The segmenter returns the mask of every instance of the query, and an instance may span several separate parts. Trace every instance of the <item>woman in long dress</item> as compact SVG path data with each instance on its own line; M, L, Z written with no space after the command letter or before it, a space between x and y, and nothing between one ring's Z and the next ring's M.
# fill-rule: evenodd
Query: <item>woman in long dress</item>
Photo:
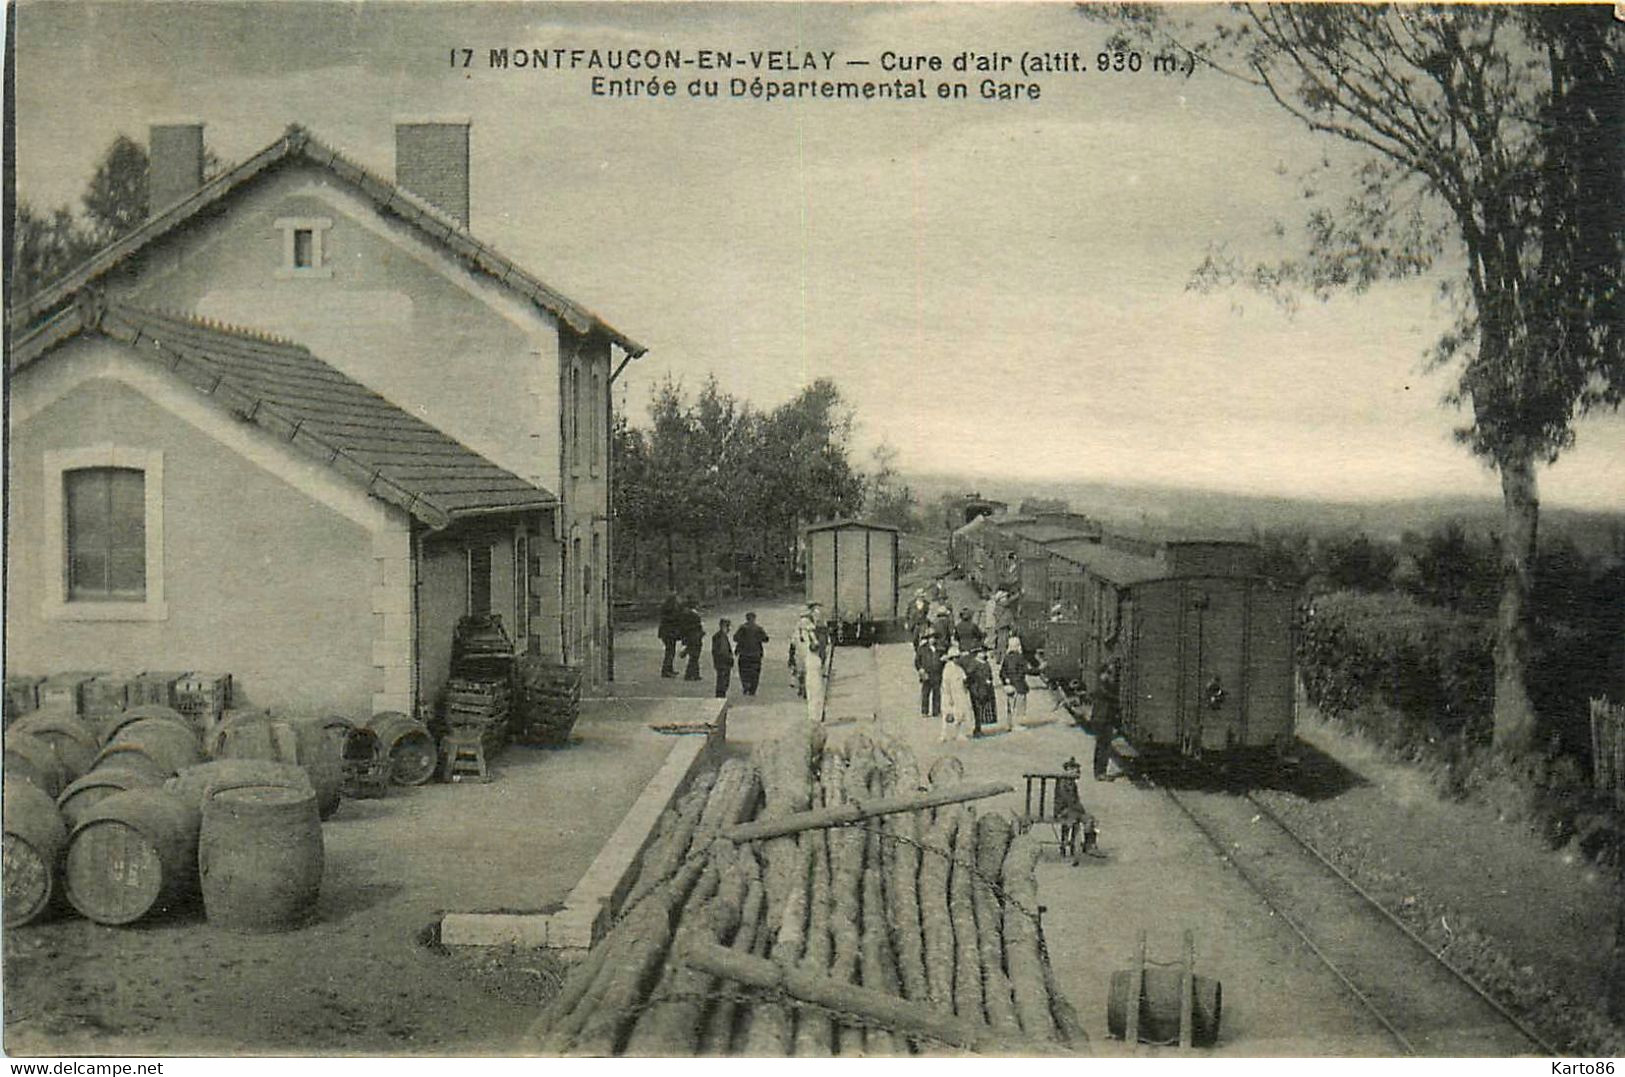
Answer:
M961 652L958 645L950 646L943 666L942 683L942 722L939 741L945 742L951 739L968 739L973 714L964 670L959 660Z

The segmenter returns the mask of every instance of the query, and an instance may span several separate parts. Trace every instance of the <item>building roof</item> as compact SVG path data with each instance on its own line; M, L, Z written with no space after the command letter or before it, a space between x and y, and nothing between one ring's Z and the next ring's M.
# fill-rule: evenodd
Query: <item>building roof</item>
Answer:
M289 125L281 139L205 183L191 195L157 213L145 223L13 308L13 325L28 327L73 298L78 292L120 266L150 244L210 210L255 179L289 163L302 162L321 167L368 198L380 212L406 222L468 270L487 277L538 306L581 334L600 333L635 358L648 350L602 321L599 317L531 275L491 247L474 238L460 223L398 185L376 176L322 143L300 125Z
M1010 529L1013 534L1039 544L1045 544L1083 538L1093 538L1098 532L1085 531L1077 527L1048 523L1034 523L1015 526Z
M500 467L289 341L181 315L162 313L115 302L102 307L91 292L79 301L24 337L12 350L9 367L14 374L76 336L92 333L129 345L136 356L174 373L211 400L351 478L372 495L401 508L433 528L443 528L461 518L557 506L556 495Z

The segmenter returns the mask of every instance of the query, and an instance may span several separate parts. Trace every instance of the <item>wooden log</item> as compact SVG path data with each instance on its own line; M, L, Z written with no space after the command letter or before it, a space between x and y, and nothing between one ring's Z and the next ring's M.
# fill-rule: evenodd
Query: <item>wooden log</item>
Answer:
M896 955L902 992L905 998L924 1002L929 994L926 981L919 890L922 856L918 838L919 816L912 814L886 816L883 829L886 845L883 851L889 862L886 883L887 918L893 951Z
M827 836L822 830L800 836L800 841L811 846L813 859L809 893L806 944L801 961L794 967L821 977L828 975L833 950L830 866ZM834 1027L829 1015L819 1009L799 1008L795 1016L794 1054L799 1057L828 1057L834 1051Z
M731 759L724 763L719 772L716 784L708 797L699 822L699 829L709 833L740 823L754 814L761 796L761 777L755 767L745 760Z
M1015 1013L1010 982L1004 970L1002 908L997 886L1012 830L1011 821L1000 813L988 813L978 816L976 828L976 853L977 873L974 879L973 898L983 979L984 1008L989 1023L1006 1034L1013 1034L1020 1029Z
M676 815L658 843L648 848L640 859L640 869L637 881L629 891L626 904L635 904L662 882L674 875L682 864L698 826L699 819L716 778L715 772L707 772L697 778L693 788L680 799Z
M1037 834L1029 831L1015 837L1009 846L1001 872L1001 883L1005 896L1003 920L1006 968L1011 981L1017 1017L1025 1034L1036 1039L1057 1040L1057 1034L1044 973L1037 917L1038 898L1035 872L1039 849Z
M950 922L954 932L954 1010L959 1016L973 1020L986 1020L983 998L982 967L974 905L973 878L976 872L976 819L968 809L960 809L963 813L954 839L949 888Z
M712 976L674 963L668 964L645 1007L637 1017L622 1054L640 1057L694 1056L698 1048L705 1002L715 985ZM673 947L698 939L728 945L739 925L748 880L731 845L724 843L710 854L710 864L682 911L673 936Z
M986 782L951 786L934 787L930 791L866 802L855 802L801 812L787 817L763 818L726 829L723 836L736 842L756 841L813 829L824 829L852 824L870 818L896 813L917 811L995 796L1012 791L1013 787L1007 783Z
M705 1045L701 1053L720 1055L731 1054L738 1014L738 1005L732 995L732 985L723 983L711 1013L707 1019L707 1030L702 1040ZM740 925L730 945L737 953L752 954L762 921L765 894L758 872L750 879L742 909Z
M866 833L864 869L862 873L860 951L860 976L863 986L894 996L899 995L900 985L890 947L882 884L887 868L882 852L883 838L878 831ZM863 1033L863 1053L872 1056L893 1056L906 1053L906 1043L889 1030L870 1028Z
M810 842L804 845L788 837L769 843L765 851L771 855L776 848L788 854L789 870L781 870L786 857L779 857L777 864L771 856L763 876L767 903L764 907L765 950L774 962L789 966L799 961L805 948L807 918L813 850ZM794 1019L788 1008L777 1002L767 1001L751 1008L747 1015L743 1034L744 1054L754 1057L783 1057L789 1055L793 1040ZM788 886L788 892L776 919L767 917L772 908L772 888L776 885Z
M673 910L687 900L707 864L699 857L685 862L674 876L646 893L638 903L624 906L619 920L589 952L589 956L570 975L554 1006L531 1029L532 1042L538 1044L536 1054L559 1055L570 1053L575 1039L590 1016L602 1006L604 993L616 971L628 961L632 950L652 917L669 929Z
M769 991L780 991L796 999L853 1016L863 1021L892 1028L901 1034L951 1048L993 1055L1012 1056L1059 1053L1056 1044L1001 1036L984 1023L963 1020L948 1012L860 986L843 983L798 969L791 969L714 944L697 943L672 957L723 979Z
M928 1004L942 1009L952 1011L955 950L948 891L950 872L949 862L959 821L957 812L942 812L926 833L919 878L919 899Z
M828 833L831 864L831 885L832 907L831 930L833 949L830 970L832 978L858 983L863 914L862 898L867 832L852 828L842 828ZM836 1028L836 1055L855 1055L862 1054L862 1029L855 1026L841 1027ZM854 759L844 770L840 778L844 791L851 792L853 786L867 788L866 763Z

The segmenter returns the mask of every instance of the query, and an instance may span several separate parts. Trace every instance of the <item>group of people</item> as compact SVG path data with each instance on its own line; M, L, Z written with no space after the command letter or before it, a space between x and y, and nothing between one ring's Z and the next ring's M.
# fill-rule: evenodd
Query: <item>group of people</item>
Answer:
M732 623L728 618L721 618L710 643L716 698L725 698L730 690L733 671L737 662L743 695L757 694L765 649L770 637L758 623L755 612L748 612L742 625L730 634ZM705 630L697 602L691 597L683 599L672 593L661 606L657 634L664 647L661 677L676 677L677 646L682 645L685 663L684 680L700 681L700 660L705 644Z
M967 739L981 735L985 729L998 725L997 697L1002 687L1012 730L1025 721L1031 663L1009 620L999 618L1000 605L1009 605L1003 592L990 601L979 624L971 607L962 607L955 622L938 583L939 596L932 602L925 591L918 593L909 618L915 641L915 667L920 685L920 714L941 720L939 740Z

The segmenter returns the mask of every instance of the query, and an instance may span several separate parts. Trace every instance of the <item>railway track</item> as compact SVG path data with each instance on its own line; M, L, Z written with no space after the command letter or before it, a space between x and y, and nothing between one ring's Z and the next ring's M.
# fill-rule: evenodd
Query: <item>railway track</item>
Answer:
M1373 899L1254 795L1185 790L1158 786L1278 919L1282 921L1396 1045L1397 1053L1425 1057L1500 1057L1526 1055L1556 1056L1559 1052Z

